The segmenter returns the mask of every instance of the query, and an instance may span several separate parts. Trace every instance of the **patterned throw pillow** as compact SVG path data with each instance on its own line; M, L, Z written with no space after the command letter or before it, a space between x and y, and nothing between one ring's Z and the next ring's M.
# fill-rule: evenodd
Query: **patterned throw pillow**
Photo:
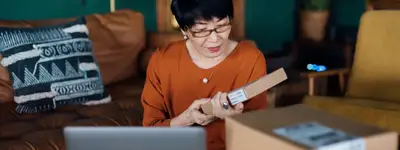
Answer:
M93 57L91 43L88 36L88 31L84 17L73 22L57 26L34 28L4 28L0 27L0 52L3 57L1 64L8 69L12 80L15 93L14 101L17 103L16 112L21 113L31 113L48 112L60 107L68 105L85 104L96 104L105 103L111 101L109 94L105 91L103 83L102 83L98 66Z

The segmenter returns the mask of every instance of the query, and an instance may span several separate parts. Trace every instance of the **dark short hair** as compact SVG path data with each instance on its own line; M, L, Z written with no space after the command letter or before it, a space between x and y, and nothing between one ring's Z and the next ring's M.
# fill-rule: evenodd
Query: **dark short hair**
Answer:
M219 18L222 19L228 17L231 19L233 18L233 1L231 0L172 0L171 6L171 10L177 21L179 25L182 30L186 30L196 24L196 20L202 19L203 20L209 21L213 19L213 17Z

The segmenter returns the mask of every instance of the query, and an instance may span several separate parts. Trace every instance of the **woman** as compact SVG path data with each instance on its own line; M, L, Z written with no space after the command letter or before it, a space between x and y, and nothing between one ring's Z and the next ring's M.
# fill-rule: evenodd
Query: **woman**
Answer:
M151 57L147 70L147 77L142 95L142 102L144 110L143 126L190 126L199 125L204 127L207 132L207 144L208 150L221 150L225 149L225 139L224 118L244 112L266 108L267 103L266 98L266 93L261 94L254 98L246 102L230 107L223 107L223 104L227 102L227 92L242 86L248 83L256 80L266 74L266 63L263 54L249 41L236 42L228 39L231 31L231 21L233 17L233 5L232 0L172 0L171 9L182 31L185 40L172 43L168 46L157 50ZM210 115L203 114L200 109L201 105L211 100L213 106L214 114Z

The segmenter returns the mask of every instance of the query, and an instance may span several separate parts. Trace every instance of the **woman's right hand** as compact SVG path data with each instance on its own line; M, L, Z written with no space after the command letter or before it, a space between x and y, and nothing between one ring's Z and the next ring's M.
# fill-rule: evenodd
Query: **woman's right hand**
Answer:
M208 124L216 119L217 118L212 115L207 115L201 112L200 113L201 105L202 105L206 103L211 100L209 98L205 98L197 100L196 100L189 106L190 107L178 116L172 119L170 123L171 126L189 126L194 124L198 124L203 126Z

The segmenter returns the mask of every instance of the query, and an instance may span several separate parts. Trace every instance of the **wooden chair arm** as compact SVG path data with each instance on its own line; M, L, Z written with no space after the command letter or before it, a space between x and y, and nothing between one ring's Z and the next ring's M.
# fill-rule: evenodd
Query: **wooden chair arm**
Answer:
M308 87L309 87L308 91L308 95L313 96L314 94L314 87L315 83L314 82L315 78L320 77L324 77L338 75L339 79L339 84L341 92L345 91L344 90L345 83L344 79L344 75L349 73L350 71L350 69L348 68L343 68L341 69L334 69L322 72L305 72L300 74L301 77L304 77L308 78Z

